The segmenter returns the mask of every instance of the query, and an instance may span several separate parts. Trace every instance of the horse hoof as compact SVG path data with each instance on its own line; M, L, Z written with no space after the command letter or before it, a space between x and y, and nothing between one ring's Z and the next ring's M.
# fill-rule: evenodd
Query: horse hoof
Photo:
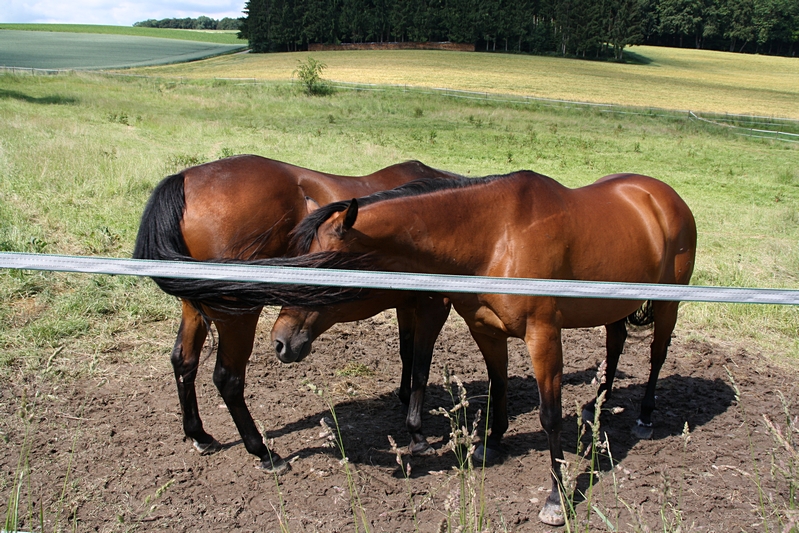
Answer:
M437 454L435 450L426 440L421 442L412 442L409 446L409 451L412 456L429 456Z
M638 420L632 430L635 437L642 440L648 440L652 438L653 432L653 428L652 424L646 424Z
M498 463L503 459L504 455L501 449L485 447L482 443L475 448L473 457L474 463L478 465L486 464L487 465Z
M212 439L209 443L201 443L196 440L193 440L193 447L202 455L211 455L221 450L223 446L216 439Z
M582 411L581 415L582 417L583 423L593 423L594 421L595 415L595 411L584 408Z
M561 526L565 524L565 521L562 509L560 505L547 501L538 516L540 521L548 525L555 526Z
M274 454L269 458L261 460L257 467L259 469L271 474L279 475L287 472L290 468L290 464L279 456Z

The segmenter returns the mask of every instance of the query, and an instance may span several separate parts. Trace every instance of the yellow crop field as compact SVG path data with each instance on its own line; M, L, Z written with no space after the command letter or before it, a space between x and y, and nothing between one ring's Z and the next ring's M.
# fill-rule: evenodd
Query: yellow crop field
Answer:
M311 56L327 65L323 75L325 79L346 82L405 85L419 87L434 87L600 103L708 112L762 115L799 119L799 60L794 58L748 55L709 51L640 46L631 48L635 62L619 63L580 60L541 56L438 51L351 51L232 55L197 62L138 70L149 74L193 78L255 78L260 80L289 81L299 62Z

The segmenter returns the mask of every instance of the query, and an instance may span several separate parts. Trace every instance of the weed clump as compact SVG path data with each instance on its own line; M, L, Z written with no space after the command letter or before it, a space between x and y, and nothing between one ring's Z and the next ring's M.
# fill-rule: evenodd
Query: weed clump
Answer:
M305 93L310 96L324 96L332 93L332 90L322 77L322 73L327 67L327 65L309 56L304 62L298 59L298 67L292 72L292 78L297 77L304 88Z

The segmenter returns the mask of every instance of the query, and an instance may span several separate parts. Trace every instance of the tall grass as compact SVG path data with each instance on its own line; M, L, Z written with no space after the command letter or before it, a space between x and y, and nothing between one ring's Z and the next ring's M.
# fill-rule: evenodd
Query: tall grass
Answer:
M452 451L456 459L455 471L458 489L450 493L444 503L446 518L440 527L440 531L471 533L479 533L493 529L486 512L485 475L485 462L475 464L475 450L479 442L486 442L488 432L487 415L485 419L486 424L481 427L481 411L478 410L469 426L467 413L470 402L465 388L459 377L451 374L445 365L444 370L444 386L453 404L451 408L440 407L430 412L446 417L450 426L450 437L442 451ZM490 394L486 409L490 410Z
M47 502L43 501L40 494L36 492L31 481L33 465L31 462L32 438L37 429L34 419L40 415L34 401L30 402L23 396L18 414L25 432L23 442L20 448L17 466L13 473L13 479L7 500L3 532L17 532L19 527L23 525L32 530L36 526L40 532L51 531L55 533L66 530L77 531L77 523L69 516L64 517L67 501L67 494L71 484L72 464L81 431L79 423L72 437L72 442L64 478L58 498L52 505L56 509L51 517L46 511ZM70 525L67 530L61 526L62 517L66 519ZM84 405L77 411L82 414Z

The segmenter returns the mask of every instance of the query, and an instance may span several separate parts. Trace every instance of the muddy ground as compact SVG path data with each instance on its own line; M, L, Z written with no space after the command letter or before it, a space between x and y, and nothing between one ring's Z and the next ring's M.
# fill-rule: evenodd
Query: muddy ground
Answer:
M166 352L173 339L158 339L159 355L137 365L125 361L130 342L120 342L114 364L101 366L80 379L23 375L0 388L1 506L8 502L16 479L23 479L19 490L21 530L38 532L42 505L46 531L281 531L303 532L366 531L402 531L456 531L460 493L455 454L446 450L430 457L410 458L410 478L401 474L386 437L391 434L402 447L408 443L402 408L396 394L400 364L393 311L368 321L339 325L316 341L314 352L300 364L283 365L272 355L268 338L271 319L262 319L255 353L248 372L247 399L254 417L261 423L274 449L292 462L292 469L277 480L256 468L256 459L248 454L211 380L213 358L205 359L198 380L199 405L206 429L227 447L213 456L201 456L183 439L176 390ZM772 467L772 453L777 447L761 416L785 423L778 391L784 393L794 414L799 411L799 389L795 370L773 366L764 355L727 340L689 340L678 332L660 377L654 438L642 442L630 435L648 372L649 331L631 333L621 361L614 395L602 418L615 466L605 459L590 501L577 505L582 517L589 502L619 531L751 531L780 530L778 519L769 515L781 509L787 497L784 480ZM505 439L507 459L484 470L483 511L490 531L534 532L563 530L541 525L536 516L548 490L548 450L538 419L538 393L524 344L513 340L509 367L511 424ZM461 320L451 317L437 343L424 418L424 428L434 447L441 449L449 437L449 421L426 411L453 403L443 384L443 366L462 379L471 398L469 416L485 405L487 379L480 354ZM604 355L603 329L564 332L564 448L574 464L577 441L577 407L595 394L591 382ZM333 403L349 464L351 485L337 449L319 421L332 415L325 398ZM590 531L609 530L593 512ZM56 353L50 366L69 365L69 358ZM148 328L140 329L134 342L149 343ZM726 371L730 370L742 394L740 403ZM578 477L578 487L587 489L588 475ZM686 421L691 434L687 443L683 432Z

